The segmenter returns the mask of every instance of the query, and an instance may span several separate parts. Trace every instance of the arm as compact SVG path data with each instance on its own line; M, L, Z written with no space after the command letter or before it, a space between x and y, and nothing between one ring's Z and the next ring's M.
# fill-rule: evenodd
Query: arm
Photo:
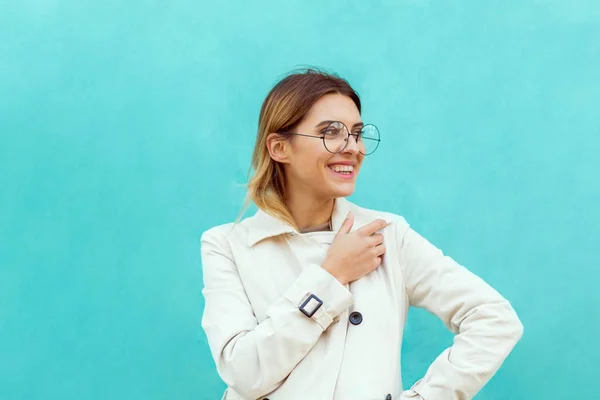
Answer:
M409 301L412 306L423 308L439 317L450 330L456 335L452 346L440 354L429 368L425 376L410 389L402 394L401 399L417 397L426 400L447 399L460 400L472 398L494 375L522 335L523 327L510 303L488 284L449 257L405 224L402 232L398 232L400 242L400 263Z
M246 293L224 233L211 230L202 235L201 242L201 253L203 270L205 306L202 322L217 369L224 382L242 396L255 399L275 390L312 348L335 317L352 304L353 298L350 292L332 276L318 265L308 265L284 294L270 305L266 319L258 324ZM311 292L322 300L323 304L310 319L297 308Z

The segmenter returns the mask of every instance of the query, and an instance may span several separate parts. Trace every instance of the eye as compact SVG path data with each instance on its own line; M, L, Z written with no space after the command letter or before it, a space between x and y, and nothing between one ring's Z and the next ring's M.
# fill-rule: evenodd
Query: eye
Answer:
M328 127L321 131L321 134L328 137L334 137L342 134L342 130L334 127Z

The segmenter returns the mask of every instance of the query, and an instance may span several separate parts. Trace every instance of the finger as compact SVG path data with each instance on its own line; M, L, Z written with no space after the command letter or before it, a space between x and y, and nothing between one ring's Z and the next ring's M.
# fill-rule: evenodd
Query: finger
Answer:
M382 257L376 257L375 260L374 265L374 269L375 269L381 265L382 263Z
M381 256L384 254L385 254L386 249L385 245L381 244L377 246L373 249L375 255L380 256Z
M338 232L336 233L335 238L345 235L349 233L353 225L354 221L354 217L352 213L353 212L349 212Z
M357 230L357 233L364 236L369 236L382 229L388 225L386 221L382 219L377 219L364 226Z
M377 246L383 243L384 239L384 236L381 234L374 234L368 237L367 237L369 245L373 247Z

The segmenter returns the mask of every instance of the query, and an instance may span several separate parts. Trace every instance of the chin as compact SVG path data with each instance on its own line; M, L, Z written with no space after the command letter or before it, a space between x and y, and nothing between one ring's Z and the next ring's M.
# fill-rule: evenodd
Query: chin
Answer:
M348 197L354 193L355 189L355 185L343 185L346 187L336 187L332 188L331 192L333 193L332 197L338 198L339 197Z

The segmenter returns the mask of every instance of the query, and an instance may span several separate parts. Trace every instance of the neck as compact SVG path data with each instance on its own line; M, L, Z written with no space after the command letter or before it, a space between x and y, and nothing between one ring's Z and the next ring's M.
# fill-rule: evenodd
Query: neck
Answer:
M335 200L334 198L318 199L313 196L304 195L300 193L293 195L288 195L286 199L286 203L293 216L297 226L300 231L310 230L310 228L327 223L330 219L332 215Z

